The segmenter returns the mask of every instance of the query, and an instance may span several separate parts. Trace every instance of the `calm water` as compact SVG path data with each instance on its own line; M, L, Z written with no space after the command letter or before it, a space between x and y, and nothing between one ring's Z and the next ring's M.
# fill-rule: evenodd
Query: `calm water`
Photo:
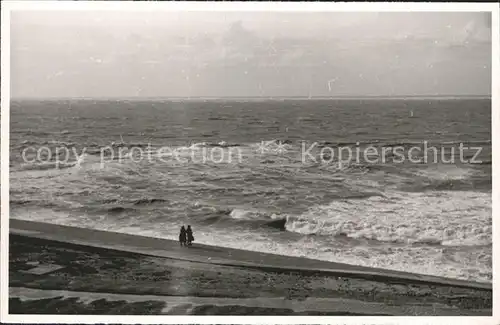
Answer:
M166 101L25 101L11 103L11 217L175 239L181 224L191 224L195 232L196 242L313 258L480 281L491 282L491 113L490 100L339 100L170 102ZM337 156L320 155L321 147L336 148L340 146L363 149L368 146L409 148L422 145L424 140L444 152L445 160L456 159L453 163L428 161L428 163L396 162L390 154L385 162L353 161L338 163ZM466 146L483 148L476 160L483 163L460 162L458 148L461 141ZM55 153L62 148L69 149L69 161L57 165ZM34 163L23 162L22 153L27 148L27 159L35 159L34 152L46 146ZM161 147L176 148L177 157L157 151ZM304 148L310 148L311 156L324 160L303 159ZM476 150L467 150L463 156L471 160ZM125 157L125 152L133 148L134 155ZM413 152L412 157L422 157L421 152ZM122 149L122 160L116 157Z

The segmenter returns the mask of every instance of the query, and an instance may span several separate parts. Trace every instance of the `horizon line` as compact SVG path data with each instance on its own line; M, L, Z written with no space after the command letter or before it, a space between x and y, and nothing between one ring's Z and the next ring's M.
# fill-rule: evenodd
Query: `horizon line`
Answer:
M294 100L299 99L313 100L322 99L394 99L451 99L478 98L492 98L492 94L482 95L453 95L399 95L395 96L385 95L365 95L323 96L239 96L147 96L141 97L137 96L133 97L123 96L103 96L89 97L87 96L75 97L17 97L11 96L10 101L30 100L38 100L42 101L53 100L131 100L205 100L243 99L258 99L262 100L285 99L290 99Z

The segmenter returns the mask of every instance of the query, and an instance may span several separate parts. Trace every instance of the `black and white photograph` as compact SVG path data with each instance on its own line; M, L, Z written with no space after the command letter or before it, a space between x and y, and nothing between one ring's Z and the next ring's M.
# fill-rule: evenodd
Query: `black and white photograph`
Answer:
M380 10L338 9L338 4L200 3L188 5L148 2L68 3L58 9L52 1L25 8L20 1L7 1L2 4L2 262L4 320L56 320L86 323L84 315L272 316L493 316L493 161L492 133L496 124L494 70L498 68L498 8L493 4L450 4L440 11L437 4L428 4L429 10L392 10L401 6L380 3Z

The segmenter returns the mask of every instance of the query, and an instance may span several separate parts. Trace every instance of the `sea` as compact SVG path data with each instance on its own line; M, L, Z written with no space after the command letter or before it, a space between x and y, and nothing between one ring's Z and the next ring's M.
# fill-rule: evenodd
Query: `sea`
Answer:
M491 153L491 100L487 98L363 98L359 99L106 99L12 100L10 111L10 217L14 218L177 240L180 226L191 225L197 243L309 258L483 282L492 282L492 184Z

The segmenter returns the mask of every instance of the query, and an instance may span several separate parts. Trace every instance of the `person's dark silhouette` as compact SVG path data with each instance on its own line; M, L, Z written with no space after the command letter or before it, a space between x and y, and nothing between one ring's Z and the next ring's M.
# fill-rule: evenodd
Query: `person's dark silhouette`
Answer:
M187 245L190 246L191 246L193 241L194 241L194 238L192 230L190 225L189 224L186 231L187 237Z
M182 226L180 230L179 238L180 246L186 246L186 230L184 226Z

